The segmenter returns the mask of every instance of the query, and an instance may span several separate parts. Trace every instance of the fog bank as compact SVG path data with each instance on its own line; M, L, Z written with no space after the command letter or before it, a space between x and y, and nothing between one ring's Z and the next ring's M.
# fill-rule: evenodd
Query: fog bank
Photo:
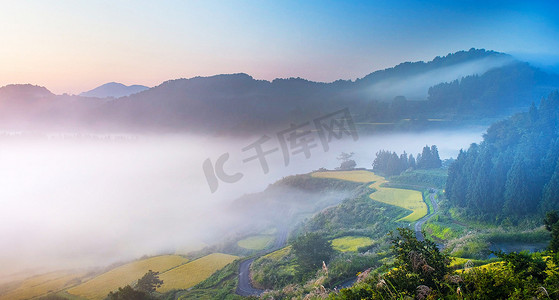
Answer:
M336 158L342 152L354 152L358 167L370 168L376 152L381 149L418 154L426 144L437 144L442 158L455 157L460 148L467 148L471 142L480 142L482 132L453 131L416 134L390 134L359 138L356 142L348 137L333 143L327 153L319 144L311 150L309 159L301 153L291 155L287 166L281 149L266 156L269 171L266 175L258 159L242 162L255 154L241 149L256 141L259 137L240 140L187 136L142 136L124 139L41 137L32 138L4 137L0 138L0 238L3 242L0 259L2 277L16 272L102 266L118 261L187 249L220 237L224 223L231 221L227 207L230 202L243 194L262 191L270 184L285 176L312 171L322 167L332 169L340 165ZM233 183L220 182L216 191L211 193L202 165L207 158L213 163L224 153L231 154L223 170L228 174L242 173L242 178ZM271 139L264 148L280 147L275 139Z

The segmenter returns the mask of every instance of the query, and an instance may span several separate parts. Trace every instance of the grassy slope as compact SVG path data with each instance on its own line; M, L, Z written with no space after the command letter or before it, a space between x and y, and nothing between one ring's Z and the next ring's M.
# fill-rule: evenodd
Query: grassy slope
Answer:
M220 269L221 269L239 257L220 253L214 253L179 266L161 274L160 273L160 278L165 283L157 290L161 292L166 292L175 289L187 289L197 284L211 276L215 272Z
M129 263L111 270L75 287L68 289L68 293L91 299L103 299L109 292L133 283L150 270L164 272L170 269L188 262L188 259L177 255L164 255L140 260Z
M292 282L295 276L295 271L296 261L291 249L291 245L283 248L256 259L251 266L251 272L253 280L262 287L267 288L277 288L282 287Z
M417 191L404 189L392 188L386 188L381 186L382 184L387 182L384 177L379 176L371 172L363 170L358 170L354 171L342 171L316 172L312 174L313 177L328 178L333 178L343 180L365 183L375 181L369 187L378 190L371 194L370 198L379 202L404 208L412 211L411 214L399 220L400 221L413 222L421 218L427 214L427 206L423 200L421 193Z

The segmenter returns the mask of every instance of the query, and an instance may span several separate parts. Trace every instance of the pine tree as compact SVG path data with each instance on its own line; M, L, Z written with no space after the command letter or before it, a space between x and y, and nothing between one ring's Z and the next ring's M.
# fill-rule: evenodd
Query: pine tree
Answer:
M505 187L505 198L504 213L518 216L521 215L525 215L528 211L528 203L530 199L529 189L527 185L528 180L524 162L521 158L517 157L510 170L507 175L507 181Z
M430 147L426 145L423 149L420 160L418 160L417 164L419 169L429 169L431 164L432 158L431 151Z
M442 166L442 162L439 156L438 150L436 145L432 145L431 148L431 168L439 168Z
M555 170L549 181L545 186L543 190L543 195L542 200L540 204L540 212L544 212L552 210L559 210L559 161L556 165Z
M416 167L416 161L412 153L411 155L410 153L409 158L409 167L413 169L417 168Z
M406 152L404 150L403 154L400 155L400 173L408 169L409 167L408 156Z

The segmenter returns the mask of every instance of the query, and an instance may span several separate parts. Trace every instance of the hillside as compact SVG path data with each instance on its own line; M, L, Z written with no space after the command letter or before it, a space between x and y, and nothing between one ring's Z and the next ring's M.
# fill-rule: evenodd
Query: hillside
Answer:
M532 215L541 216L547 211L559 208L558 194L559 188L559 136L558 132L559 106L559 93L555 91L541 101L538 107L533 104L530 110L494 124L488 129L481 144L472 144L467 151L461 151L455 163L450 166L446 190L447 197L452 205L470 217L499 223L515 221Z

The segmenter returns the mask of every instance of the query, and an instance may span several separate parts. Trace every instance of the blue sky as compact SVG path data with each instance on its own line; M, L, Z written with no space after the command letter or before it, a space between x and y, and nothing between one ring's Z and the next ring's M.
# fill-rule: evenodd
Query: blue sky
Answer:
M0 12L0 66L0 85L12 83L31 83L45 86L56 93L78 93L110 81L153 86L169 79L227 73L245 72L256 78L269 80L279 77L301 77L318 81L360 78L372 71L392 66L405 61L427 60L453 52L474 47L506 52L541 64L556 65L559 61L559 6L553 1L295 1L144 1L123 0L109 1L31 0L4 3Z

